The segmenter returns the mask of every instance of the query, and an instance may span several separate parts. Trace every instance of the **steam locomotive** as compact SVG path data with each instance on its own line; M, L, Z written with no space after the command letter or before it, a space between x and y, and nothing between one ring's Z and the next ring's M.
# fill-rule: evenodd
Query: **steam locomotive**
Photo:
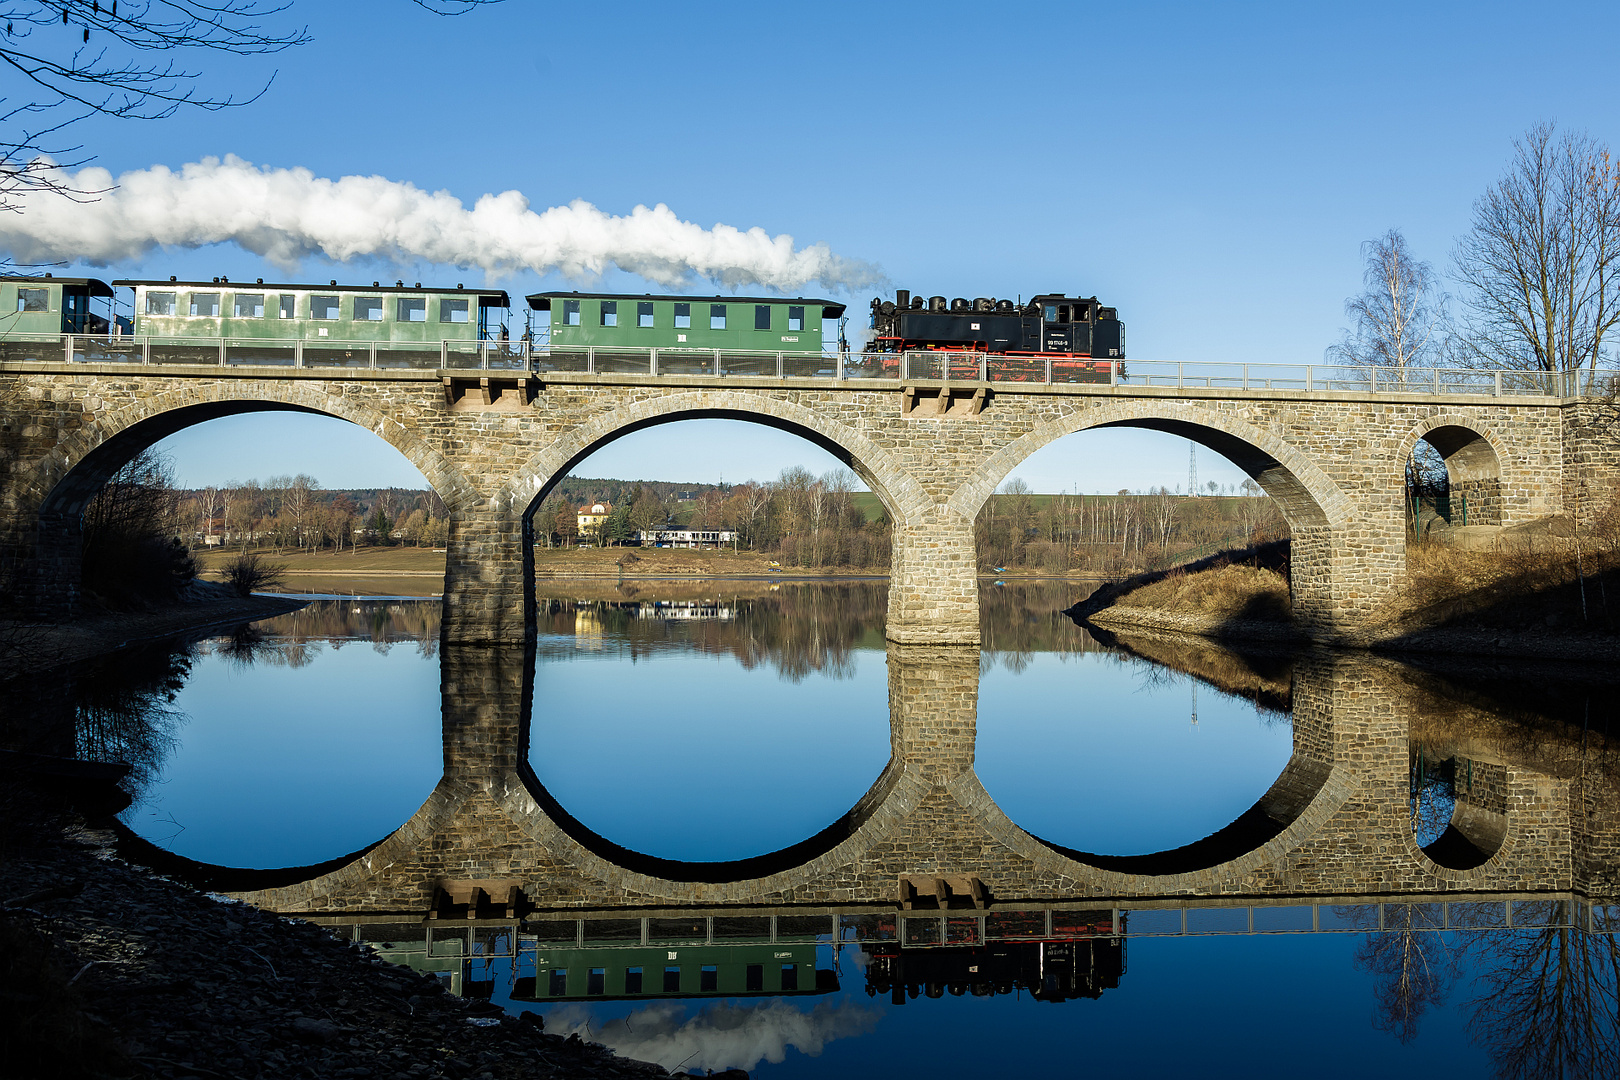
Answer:
M894 301L875 297L871 302L871 337L865 352L875 354L938 350L1054 360L1073 368L1075 361L1091 361L1085 367L1105 374L1124 357L1124 331L1116 309L1100 305L1097 298L1069 297L1062 294L1041 294L1025 305L1011 300L979 297L974 299L914 296L907 290L898 290Z

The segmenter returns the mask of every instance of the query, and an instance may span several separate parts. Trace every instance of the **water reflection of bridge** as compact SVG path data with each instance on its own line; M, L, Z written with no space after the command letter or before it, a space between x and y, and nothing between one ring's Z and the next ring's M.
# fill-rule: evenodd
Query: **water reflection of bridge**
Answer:
M1453 699L1443 707L1433 680L1377 658L1313 653L1295 663L1291 680L1294 754L1276 781L1248 812L1208 837L1178 849L1137 856L1098 856L1045 843L1005 817L973 772L980 654L977 649L888 645L891 759L878 781L841 820L788 849L734 862L692 864L622 849L576 820L536 782L527 764L531 664L522 651L455 646L442 654L445 773L438 787L409 823L353 861L294 883L263 889L238 879L243 897L275 910L313 914L428 911L445 880L510 879L534 909L718 905L895 905L904 876L974 879L987 891L992 911L1038 903L1136 903L1160 897L1293 898L1308 906L1332 897L1559 892L1606 895L1615 882L1618 829L1612 754L1596 733L1510 725L1484 707ZM1411 753L1414 737L1448 745L1474 783L1459 787L1441 838L1422 848L1413 834Z
M315 916L312 921L397 963L435 975L455 994L487 998L500 975L511 980L513 1000L541 1003L666 998L819 995L839 990L845 952L858 953L867 992L898 1004L920 997L1029 993L1037 1002L1099 997L1125 976L1127 943L1131 940L1286 935L1434 935L1454 932L1611 933L1620 928L1620 910L1575 894L1437 894L1424 897L1345 896L1314 902L1141 901L1126 906L1020 905L983 912L896 912L893 906L744 908L536 911L524 919L423 920L391 915Z

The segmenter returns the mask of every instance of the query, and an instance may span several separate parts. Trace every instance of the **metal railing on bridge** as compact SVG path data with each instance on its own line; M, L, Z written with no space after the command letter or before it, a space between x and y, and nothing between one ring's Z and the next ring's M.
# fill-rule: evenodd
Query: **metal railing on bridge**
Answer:
M562 347L518 341L293 341L216 338L177 338L77 335L11 335L0 339L0 362L34 362L255 367L299 369L497 371L555 374L788 378L846 381L871 380L1043 385L1097 385L1228 391L1301 391L1322 393L1580 397L1614 395L1620 387L1614 375L1585 372L1357 367L1338 365L1085 359L1062 356L1013 356L972 352L812 353L701 349Z

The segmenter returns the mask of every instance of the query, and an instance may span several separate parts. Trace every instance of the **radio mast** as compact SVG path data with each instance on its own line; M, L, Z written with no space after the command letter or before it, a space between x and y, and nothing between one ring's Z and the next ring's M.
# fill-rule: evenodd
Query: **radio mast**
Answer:
M1189 497L1196 497L1198 493L1197 466L1196 461L1196 443L1189 439L1189 470L1188 491Z

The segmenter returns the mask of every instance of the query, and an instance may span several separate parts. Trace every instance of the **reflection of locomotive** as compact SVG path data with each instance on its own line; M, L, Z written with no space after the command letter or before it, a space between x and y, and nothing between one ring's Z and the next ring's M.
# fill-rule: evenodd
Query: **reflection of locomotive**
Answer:
M898 352L921 350L945 350L1032 357L1116 359L1124 357L1123 327L1115 309L1101 306L1095 298L1073 298L1058 294L1039 295L1023 306L1011 300L988 298L946 300L942 295L925 299L900 289L894 301L875 298L871 301L873 337L867 351Z
M888 993L896 1006L922 993L931 998L969 993L976 997L1027 991L1036 1001L1059 1002L1076 998L1098 998L1104 990L1116 988L1124 971L1124 939L1099 938L903 948L896 942L882 942L866 946L873 954L866 973L868 995Z

